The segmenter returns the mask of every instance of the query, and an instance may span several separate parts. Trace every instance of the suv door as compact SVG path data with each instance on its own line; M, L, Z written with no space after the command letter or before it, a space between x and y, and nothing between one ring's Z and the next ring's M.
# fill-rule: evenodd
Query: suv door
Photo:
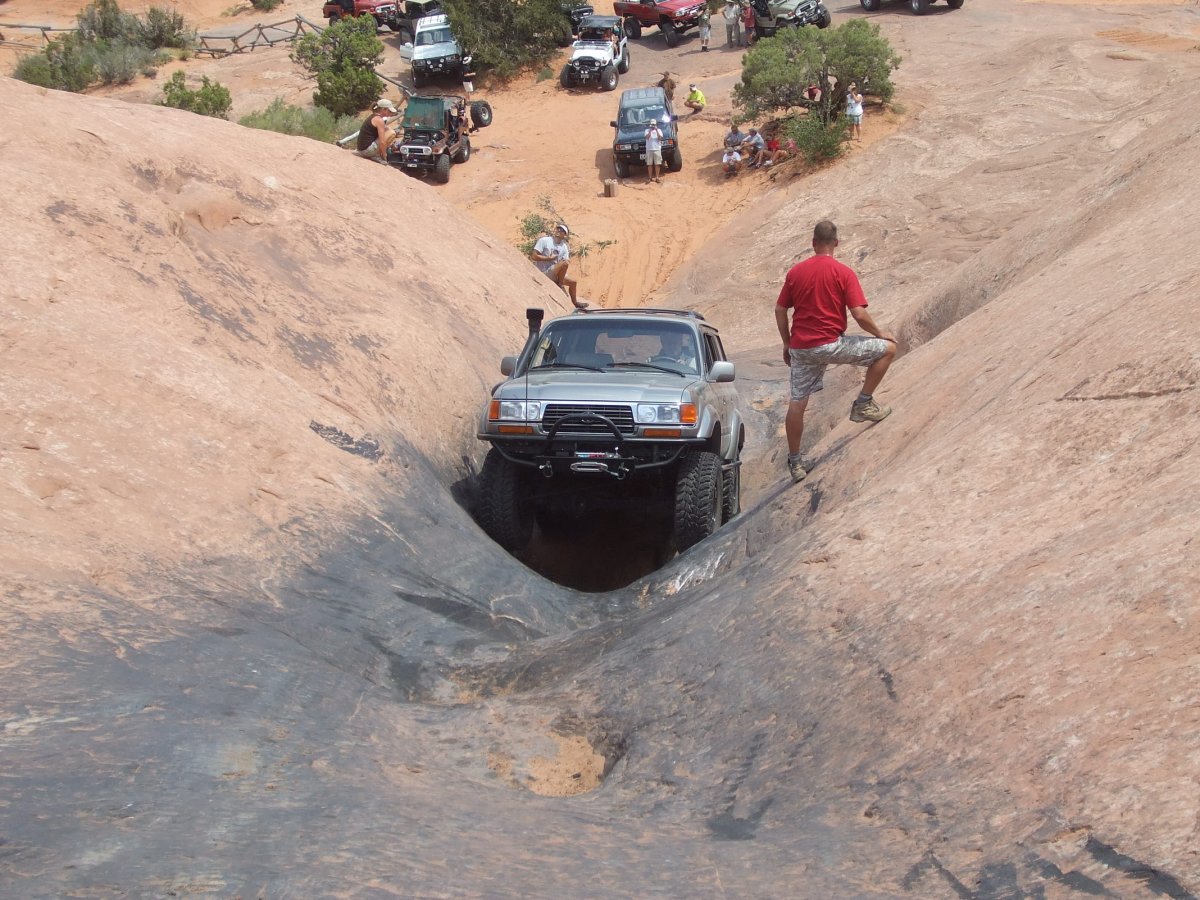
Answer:
M704 356L705 360L704 371L707 384L707 388L722 424L722 456L728 460L736 449L737 432L741 417L736 408L736 389L733 382L718 383L710 379L713 362L727 361L719 336L712 332L704 331L703 336Z

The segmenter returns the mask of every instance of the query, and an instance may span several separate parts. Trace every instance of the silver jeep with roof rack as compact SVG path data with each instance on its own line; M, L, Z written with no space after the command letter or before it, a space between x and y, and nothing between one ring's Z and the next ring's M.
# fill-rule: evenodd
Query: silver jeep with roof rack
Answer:
M601 508L635 508L648 524L668 526L674 547L682 552L740 512L740 455L746 434L736 403L734 364L727 360L717 330L696 312L660 309L617 309L581 310L543 324L543 310L528 309L529 334L521 354L500 363L506 380L496 386L481 417L477 437L492 444L481 471L478 517L486 533L507 549L518 554L529 545L535 522L546 532L564 521Z

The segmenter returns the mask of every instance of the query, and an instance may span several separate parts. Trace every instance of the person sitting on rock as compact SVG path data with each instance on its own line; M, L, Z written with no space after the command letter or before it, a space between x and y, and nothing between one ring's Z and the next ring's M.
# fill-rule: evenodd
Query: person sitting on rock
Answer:
M569 294L572 304L578 309L588 308L588 303L577 299L577 282L567 277L570 256L569 235L569 227L561 223L556 226L553 236L547 233L537 240L529 257L538 269Z
M740 167L741 159L741 155L736 147L726 147L722 159L722 163L725 174L728 177L736 175Z

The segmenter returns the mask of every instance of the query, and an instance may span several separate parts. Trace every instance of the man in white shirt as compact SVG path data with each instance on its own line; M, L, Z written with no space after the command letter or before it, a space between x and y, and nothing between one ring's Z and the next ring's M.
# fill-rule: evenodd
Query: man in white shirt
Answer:
M530 256L536 267L545 274L557 285L567 291L574 306L579 309L587 308L588 304L577 299L577 281L566 277L570 259L569 230L566 225L561 223L556 226L554 235L546 234L537 240Z
M741 155L735 147L727 147L723 153L722 162L726 176L731 176L736 175L741 161Z
M662 133L659 127L657 119L652 119L645 132L646 150L646 163L648 171L648 178L647 183L653 182L660 183L660 168L662 164Z

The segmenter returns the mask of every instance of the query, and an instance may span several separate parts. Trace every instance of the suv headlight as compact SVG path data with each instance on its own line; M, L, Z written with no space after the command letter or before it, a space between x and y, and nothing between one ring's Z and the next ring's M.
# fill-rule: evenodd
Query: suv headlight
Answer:
M617 145L617 150L622 151L628 151L633 149L631 144L625 143Z
M696 424L697 411L695 403L639 403L635 414L639 425L683 425L685 428Z
M542 403L535 401L513 400L492 400L489 409L489 421L522 421L533 422L540 421L542 413Z

